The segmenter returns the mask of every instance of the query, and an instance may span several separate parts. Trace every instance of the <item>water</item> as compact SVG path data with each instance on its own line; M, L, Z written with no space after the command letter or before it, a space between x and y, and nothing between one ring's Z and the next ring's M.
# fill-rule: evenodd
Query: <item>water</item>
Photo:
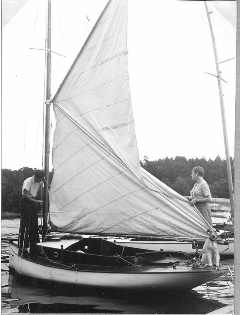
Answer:
M13 220L3 220L2 225L1 258L2 314L27 313L91 313L156 314L204 314L221 308L227 306L233 306L234 302L234 287L231 281L231 275L233 264L233 259L221 261L221 263L224 267L228 266L231 272L217 279L194 289L186 293L169 293L155 292L147 293L104 291L95 290L77 289L70 286L66 286L54 285L50 287L32 280L28 280L20 278L15 274L9 273L8 266L8 239L16 237L18 232L19 222L18 218Z

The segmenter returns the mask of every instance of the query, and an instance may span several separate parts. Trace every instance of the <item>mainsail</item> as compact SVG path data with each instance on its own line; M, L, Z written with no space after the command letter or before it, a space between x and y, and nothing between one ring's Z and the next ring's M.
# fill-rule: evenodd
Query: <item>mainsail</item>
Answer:
M56 127L54 136L53 153L54 174L50 192L50 217L52 227L59 231L66 232L96 234L134 235L165 235L195 238L200 237L205 237L208 224L195 207L190 206L183 197L178 194L141 168L139 158L132 110L129 84L127 50L127 0L111 0L108 4L100 17L58 91L53 101L56 120Z

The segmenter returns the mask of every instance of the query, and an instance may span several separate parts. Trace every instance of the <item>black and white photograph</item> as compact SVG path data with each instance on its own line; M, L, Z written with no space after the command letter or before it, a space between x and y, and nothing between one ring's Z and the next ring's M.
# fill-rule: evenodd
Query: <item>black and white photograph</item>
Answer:
M151 0L1 0L1 7L1 89L1 314L29 313L54 314L64 313L107 314L186 314L227 315L237 314L236 293L234 268L240 260L236 253L235 238L239 238L239 232L234 233L240 199L240 74L237 9L237 1Z

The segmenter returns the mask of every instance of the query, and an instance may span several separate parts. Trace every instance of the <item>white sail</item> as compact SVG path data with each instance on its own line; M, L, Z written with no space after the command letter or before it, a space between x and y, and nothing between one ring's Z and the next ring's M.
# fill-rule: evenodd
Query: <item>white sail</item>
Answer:
M54 175L51 186L50 195L50 215L52 227L59 231L80 233L103 234L118 234L163 235L189 237L206 237L206 230L209 226L197 209L189 205L182 197L141 168L138 153L131 102L127 64L127 0L112 0L106 7L66 77L53 101L56 118L56 128L54 136L53 155Z

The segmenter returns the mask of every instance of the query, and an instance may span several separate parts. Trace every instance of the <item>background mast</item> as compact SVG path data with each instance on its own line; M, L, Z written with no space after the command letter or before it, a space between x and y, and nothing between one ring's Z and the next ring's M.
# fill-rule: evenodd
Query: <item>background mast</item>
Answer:
M215 39L211 22L210 16L211 12L209 12L208 7L206 3L206 1L204 1L204 3L207 15L209 25L210 29L213 47L215 60L216 68L218 83L220 102L222 121L224 139L225 151L227 167L228 180L229 186L230 199L231 211L231 215L233 220L234 218L234 203L233 188L233 184L231 168L229 153L227 130L225 112L223 96L221 81L222 80L221 75L221 73L219 69L219 64L217 51Z

